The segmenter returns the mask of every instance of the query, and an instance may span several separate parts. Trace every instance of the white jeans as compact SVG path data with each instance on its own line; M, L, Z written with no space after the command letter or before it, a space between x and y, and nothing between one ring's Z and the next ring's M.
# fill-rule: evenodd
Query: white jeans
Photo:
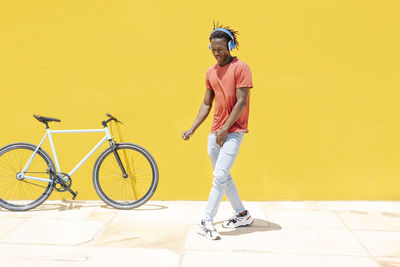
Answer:
M216 137L215 133L211 133L208 137L208 153L211 159L213 170L213 186L210 192L205 214L205 221L212 223L224 194L226 194L235 212L239 213L244 211L245 209L239 197L237 188L230 174L230 170L238 153L242 141L244 136L244 132L238 132L234 133L228 133L225 142L221 148L216 142Z

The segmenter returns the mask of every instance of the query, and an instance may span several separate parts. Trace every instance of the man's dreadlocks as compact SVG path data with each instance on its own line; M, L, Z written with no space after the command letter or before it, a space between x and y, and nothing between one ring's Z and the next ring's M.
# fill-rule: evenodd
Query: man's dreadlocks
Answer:
M236 47L238 50L239 44L239 43L237 39L237 35L239 35L239 32L232 29L228 26L223 26L222 24L216 23L213 20L213 29L219 28L223 28L227 30L231 33L233 37L233 41L235 45L235 49ZM220 31L216 31L211 34L209 38L210 41L215 38L224 38L228 44L231 39L227 33Z

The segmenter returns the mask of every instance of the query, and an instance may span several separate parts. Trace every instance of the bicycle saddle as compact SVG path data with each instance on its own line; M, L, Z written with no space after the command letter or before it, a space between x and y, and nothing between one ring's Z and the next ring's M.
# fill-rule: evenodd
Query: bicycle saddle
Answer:
M55 118L53 118L41 116L34 114L32 115L39 121L43 123L52 122L50 121L58 122L62 122L59 119Z

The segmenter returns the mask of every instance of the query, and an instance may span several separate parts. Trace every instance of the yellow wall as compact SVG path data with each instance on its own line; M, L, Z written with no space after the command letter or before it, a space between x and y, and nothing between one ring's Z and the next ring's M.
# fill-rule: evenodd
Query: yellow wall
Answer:
M204 78L206 69L215 62L208 48L208 36L214 20L227 24L240 31L240 50L233 53L250 65L254 78L250 110L250 133L246 135L238 158L232 172L244 200L342 199L400 199L400 2L396 0L370 1L321 0L289 1L201 1L57 0L0 0L0 96L1 146L18 140L38 144L45 128L32 117L33 113L61 118L63 123L50 125L55 129L98 128L106 112L114 114L125 123L122 127L125 140L143 145L153 154L159 164L160 184L154 199L206 199L211 185L211 166L206 151L206 139L211 121L210 117L188 144L180 139L181 132L190 126L196 115L204 93ZM55 141L63 171L68 172L102 136L97 134L57 135ZM97 199L90 179L95 156L73 177L73 188L80 192L78 199ZM65 192L54 197L71 197Z

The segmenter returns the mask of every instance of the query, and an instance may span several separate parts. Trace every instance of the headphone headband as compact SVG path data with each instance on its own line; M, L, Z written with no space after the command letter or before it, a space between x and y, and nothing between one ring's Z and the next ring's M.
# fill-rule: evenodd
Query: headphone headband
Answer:
M221 31L225 33L230 37L233 42L234 40L234 38L230 31L223 28L218 28L214 29L210 34L210 38L212 34L217 31Z

